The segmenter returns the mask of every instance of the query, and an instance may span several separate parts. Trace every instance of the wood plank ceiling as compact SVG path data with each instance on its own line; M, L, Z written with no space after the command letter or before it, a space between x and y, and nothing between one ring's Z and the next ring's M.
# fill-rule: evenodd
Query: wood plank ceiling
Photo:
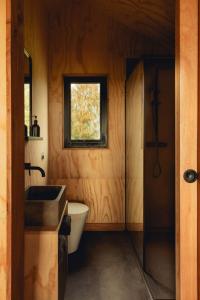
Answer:
M103 10L111 16L134 31L150 37L154 39L175 39L173 38L175 31L175 0L92 0L92 2L99 6L97 7Z
M115 20L121 23L126 26L134 32L141 34L150 38L154 40L158 40L168 42L174 42L175 37L175 12L176 0L85 0L83 1L89 2L93 5L99 10L108 15ZM63 4L63 1L66 2L67 0L44 0L48 6L49 10L54 10L57 5L57 7ZM80 5L83 0L74 0L76 2L80 2Z

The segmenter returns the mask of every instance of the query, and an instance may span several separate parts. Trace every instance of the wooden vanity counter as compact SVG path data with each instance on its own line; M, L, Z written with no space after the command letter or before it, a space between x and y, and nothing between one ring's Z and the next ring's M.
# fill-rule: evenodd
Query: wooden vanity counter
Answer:
M66 201L63 211L62 215L59 222L56 226L37 226L25 227L25 262L24 271L25 281L24 300L59 300L58 266L58 256L59 230L64 216L67 209L68 202Z

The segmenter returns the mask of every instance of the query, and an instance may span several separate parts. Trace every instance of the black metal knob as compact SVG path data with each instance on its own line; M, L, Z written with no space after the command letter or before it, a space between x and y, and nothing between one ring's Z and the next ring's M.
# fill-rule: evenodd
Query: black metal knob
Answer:
M193 183L194 182L198 179L199 175L196 171L192 169L189 169L185 171L183 176L185 181L189 183Z

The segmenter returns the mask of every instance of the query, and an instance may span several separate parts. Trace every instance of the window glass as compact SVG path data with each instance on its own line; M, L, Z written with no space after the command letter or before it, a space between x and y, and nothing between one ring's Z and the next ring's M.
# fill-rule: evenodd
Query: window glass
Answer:
M29 135L30 127L31 123L30 108L30 83L24 83L24 108L25 120L25 124L27 127L28 133L28 137Z
M100 84L96 83L72 83L71 86L71 140L100 140Z

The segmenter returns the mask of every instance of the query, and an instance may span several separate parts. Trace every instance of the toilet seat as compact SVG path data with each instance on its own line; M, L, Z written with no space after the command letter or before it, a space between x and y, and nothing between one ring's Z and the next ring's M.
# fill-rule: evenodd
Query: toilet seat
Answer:
M71 215L83 214L87 212L88 212L89 209L87 205L81 203L73 202L69 202L68 205L68 214Z

